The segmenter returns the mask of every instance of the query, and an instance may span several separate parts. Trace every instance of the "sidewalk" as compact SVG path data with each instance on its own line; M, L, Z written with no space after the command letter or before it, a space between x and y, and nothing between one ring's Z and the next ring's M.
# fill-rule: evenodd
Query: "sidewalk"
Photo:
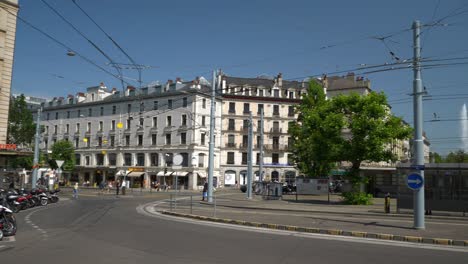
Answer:
M392 200L391 214L384 214L383 199L375 199L374 205L364 206L341 205L339 196L332 195L328 205L328 196L312 196L300 197L297 202L294 196L284 196L282 200L265 200L257 196L250 200L246 199L244 193L238 192L220 193L215 197L215 203L199 202L201 195L191 196L192 204L189 196L180 195L177 203L161 205L154 209L159 211L163 210L169 213L183 214L187 217L201 219L193 215L212 218L206 220L272 228L301 231L308 230L317 233L323 233L339 235L348 235L426 243L436 243L462 245L468 246L468 217L463 217L461 213L438 212L426 217L426 230L413 230L413 217L409 211L397 214L395 206L396 201Z

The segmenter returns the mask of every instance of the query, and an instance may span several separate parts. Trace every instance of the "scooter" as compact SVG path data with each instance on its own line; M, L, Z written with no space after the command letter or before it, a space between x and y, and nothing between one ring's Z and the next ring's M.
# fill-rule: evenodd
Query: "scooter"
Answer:
M8 208L1 205L0 206L0 223L2 234L1 236L12 236L16 234L17 229L16 220L14 216L12 211Z
M57 190L53 190L49 191L47 197L48 195L48 198L51 203L55 203L59 201L58 192L60 192L60 191L58 188Z

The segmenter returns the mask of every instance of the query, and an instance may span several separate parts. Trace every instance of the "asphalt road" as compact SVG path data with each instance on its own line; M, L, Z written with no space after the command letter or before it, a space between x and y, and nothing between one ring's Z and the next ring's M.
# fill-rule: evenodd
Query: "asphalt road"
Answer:
M202 225L149 216L137 213L136 206L166 197L162 196L147 198L82 197L78 200L63 201L46 207L21 212L17 216L19 228L14 242L0 242L0 263L170 263L319 263L370 263L374 264L397 263L468 263L468 253L412 246L371 243L362 243L358 241L345 241L284 233L278 234L269 231L259 232L227 228L213 224Z

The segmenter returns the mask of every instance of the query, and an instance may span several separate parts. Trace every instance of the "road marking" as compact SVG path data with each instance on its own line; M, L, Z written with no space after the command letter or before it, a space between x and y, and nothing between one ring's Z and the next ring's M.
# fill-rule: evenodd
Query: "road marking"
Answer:
M257 227L245 226L215 222L209 222L168 215L164 215L156 211L155 207L161 204L165 203L170 200L163 200L156 202L152 202L138 206L135 210L139 213L151 217L180 222L195 224L211 227L225 228L237 230L254 232L278 235L293 236L305 238L317 239L334 240L346 242L355 242L360 243L381 245L403 247L408 247L420 249L427 249L468 253L468 248L464 247L457 247L441 245L437 245L413 243L404 241L384 240L369 238L345 236L313 233L308 233L284 230L277 230Z

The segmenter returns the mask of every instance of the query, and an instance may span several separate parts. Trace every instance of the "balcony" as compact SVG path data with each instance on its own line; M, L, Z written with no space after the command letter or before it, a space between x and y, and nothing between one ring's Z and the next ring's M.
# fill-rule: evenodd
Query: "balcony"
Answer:
M282 128L271 128L270 131L270 133L275 134L281 134L282 132Z
M236 112L236 110L234 109L229 109L228 113L231 114L235 114Z
M273 114L272 115L276 117L279 117L280 115L280 113L278 112L273 112Z
M287 151L288 149L288 145L282 144L267 144L263 145L264 150L269 151Z
M244 143L246 144L239 144L239 148L242 149L247 149L248 147L248 143Z
M249 115L250 114L250 110L244 110L243 113L245 115Z
M236 148L237 146L237 144L235 143L226 143L225 147L228 148Z
M243 132L248 132L249 128L249 126L241 126L240 131Z

